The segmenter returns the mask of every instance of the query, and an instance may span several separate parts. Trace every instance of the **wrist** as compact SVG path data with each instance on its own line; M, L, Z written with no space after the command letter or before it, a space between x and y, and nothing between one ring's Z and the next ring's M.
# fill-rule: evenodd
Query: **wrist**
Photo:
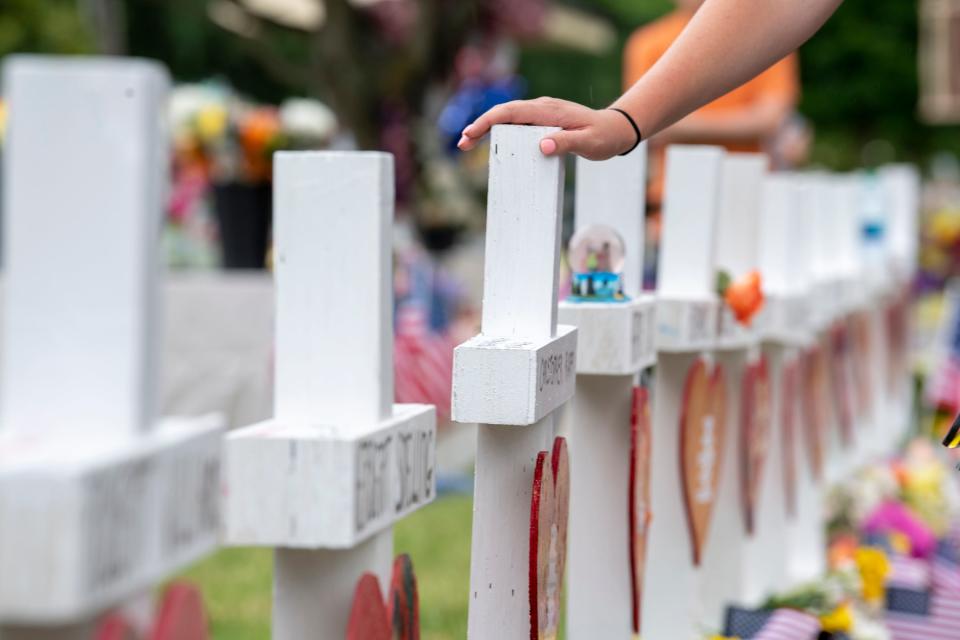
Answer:
M635 150L643 140L643 135L636 121L628 111L620 107L612 106L606 109L620 121L619 131L622 132L618 136L621 142L618 146L618 155L627 155Z

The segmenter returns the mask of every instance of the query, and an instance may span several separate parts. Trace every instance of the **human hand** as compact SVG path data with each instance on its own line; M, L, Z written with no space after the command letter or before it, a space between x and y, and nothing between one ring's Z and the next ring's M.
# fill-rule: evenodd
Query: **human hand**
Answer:
M636 143L636 133L627 118L622 114L612 110L594 110L576 103L547 97L532 100L508 102L492 108L466 128L458 144L458 148L464 151L470 150L497 124L522 124L544 126L558 126L563 130L547 136L540 143L541 153L549 156L573 153L591 160L604 160L629 150Z

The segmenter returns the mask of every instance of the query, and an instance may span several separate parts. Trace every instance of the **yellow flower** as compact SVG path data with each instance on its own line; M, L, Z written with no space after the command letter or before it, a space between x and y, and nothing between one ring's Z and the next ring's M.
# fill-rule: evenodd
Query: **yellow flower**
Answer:
M198 111L196 117L196 126L199 137L205 142L210 142L223 136L226 130L228 121L228 115L226 109L219 105L211 105L203 108Z
M893 550L899 554L904 555L909 555L913 549L909 538L904 534L900 532L893 532L888 535L890 544Z
M6 131L7 117L7 109L5 103L0 99L0 143L4 140Z
M719 635L714 635L709 638L709 640L742 640L738 637L732 636L731 637Z
M856 552L855 559L861 577L863 598L869 603L874 604L882 603L885 596L885 581L890 571L890 565L885 553L881 549L872 547L861 547Z
M851 606L847 603L839 606L831 612L820 617L820 621L824 631L832 633L843 632L849 631L853 625L853 614Z

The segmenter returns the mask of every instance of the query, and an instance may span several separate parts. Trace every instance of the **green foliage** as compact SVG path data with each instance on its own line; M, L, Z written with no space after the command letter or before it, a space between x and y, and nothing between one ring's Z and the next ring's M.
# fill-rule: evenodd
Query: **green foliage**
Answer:
M423 640L452 640L466 637L470 540L472 501L467 497L445 497L398 522L394 532L396 553L408 553L412 557L417 574ZM213 640L261 640L269 637L272 582L272 555L268 549L224 549L194 567L183 576L198 583L203 593L210 616Z
M76 0L1 0L0 5L0 56L12 53L49 53L70 54L87 53L92 50L92 42L89 31L77 10Z

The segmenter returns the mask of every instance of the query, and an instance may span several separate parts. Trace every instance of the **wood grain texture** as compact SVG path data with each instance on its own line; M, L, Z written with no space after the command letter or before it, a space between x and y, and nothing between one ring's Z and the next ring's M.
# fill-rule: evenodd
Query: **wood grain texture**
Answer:
M766 360L762 357L746 367L742 384L742 402L740 431L741 497L743 508L745 525L748 535L754 535L756 528L756 511L760 503L760 495L763 488L764 471L768 457L773 417L771 410L771 389Z
M650 470L652 446L649 398L649 392L644 386L634 387L632 401L630 463L630 473L628 497L629 539L632 597L632 622L634 634L640 634L642 619L642 602L647 552L648 533L652 517L650 505Z
M565 439L556 437L552 450L539 452L534 473L531 503L529 576L530 640L554 640L559 632L561 599L566 558L570 478L568 453Z

